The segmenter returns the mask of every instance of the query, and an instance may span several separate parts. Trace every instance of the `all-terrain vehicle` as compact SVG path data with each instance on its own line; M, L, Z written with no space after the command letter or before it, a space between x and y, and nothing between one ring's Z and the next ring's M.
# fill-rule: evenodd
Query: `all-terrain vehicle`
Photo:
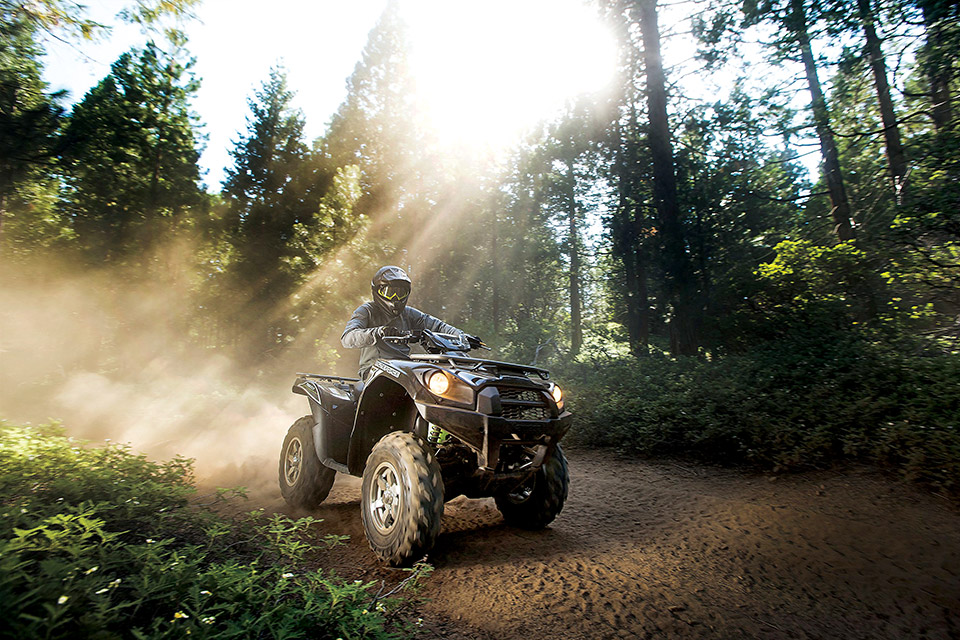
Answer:
M406 564L423 556L436 542L445 502L462 494L470 498L492 497L507 523L529 529L545 528L560 513L568 492L568 466L559 443L573 419L565 409L562 393L543 368L468 357L470 349L487 348L478 338L423 331L387 339L420 344L427 353L411 355L410 359L377 360L365 379L305 373L298 374L292 392L307 396L312 413L297 420L289 429L283 443L279 464L279 481L283 497L291 506L313 510L328 496L337 472L362 477L361 516L368 543L381 560L393 566Z

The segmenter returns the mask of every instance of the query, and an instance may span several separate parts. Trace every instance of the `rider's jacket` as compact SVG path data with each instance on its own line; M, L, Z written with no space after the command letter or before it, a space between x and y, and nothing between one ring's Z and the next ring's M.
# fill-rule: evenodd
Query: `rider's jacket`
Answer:
M371 301L363 304L357 308L348 322L342 335L341 342L345 348L361 348L359 373L363 379L378 358L391 359L397 358L404 359L409 358L410 348L408 344L394 344L377 337L377 328L381 326L389 326L405 331L414 331L426 329L440 333L462 334L461 330L415 308L406 306L399 316L392 317Z

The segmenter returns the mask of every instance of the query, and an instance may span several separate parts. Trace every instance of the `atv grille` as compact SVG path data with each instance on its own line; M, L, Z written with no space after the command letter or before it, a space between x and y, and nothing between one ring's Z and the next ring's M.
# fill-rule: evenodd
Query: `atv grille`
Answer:
M550 417L547 403L542 393L532 389L505 387L498 387L501 403L503 417L510 420L546 420Z

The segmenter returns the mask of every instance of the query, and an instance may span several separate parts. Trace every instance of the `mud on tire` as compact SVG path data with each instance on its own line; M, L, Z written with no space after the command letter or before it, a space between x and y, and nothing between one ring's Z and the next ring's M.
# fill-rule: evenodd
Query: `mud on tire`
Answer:
M289 505L302 509L313 509L319 506L329 493L334 483L336 472L322 465L316 454L312 429L314 422L313 416L304 416L296 421L288 430L281 450L279 464L279 482L282 496Z
M533 477L512 491L499 494L494 496L497 507L508 524L527 529L541 529L551 523L561 511L568 493L569 479L567 462L559 444L551 455L543 464Z
M422 439L411 433L395 432L385 436L376 444L367 460L363 475L361 501L362 522L370 547L381 560L392 566L405 565L423 556L433 545L439 533L444 504L444 488L439 464Z

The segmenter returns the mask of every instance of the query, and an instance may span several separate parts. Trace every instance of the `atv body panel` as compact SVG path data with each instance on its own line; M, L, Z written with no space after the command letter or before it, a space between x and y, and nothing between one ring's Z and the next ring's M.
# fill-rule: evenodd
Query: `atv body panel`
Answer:
M313 374L299 374L292 392L307 396L314 421L313 432L316 455L324 466L341 472L349 473L347 462L359 390L362 386L358 378L346 378Z

